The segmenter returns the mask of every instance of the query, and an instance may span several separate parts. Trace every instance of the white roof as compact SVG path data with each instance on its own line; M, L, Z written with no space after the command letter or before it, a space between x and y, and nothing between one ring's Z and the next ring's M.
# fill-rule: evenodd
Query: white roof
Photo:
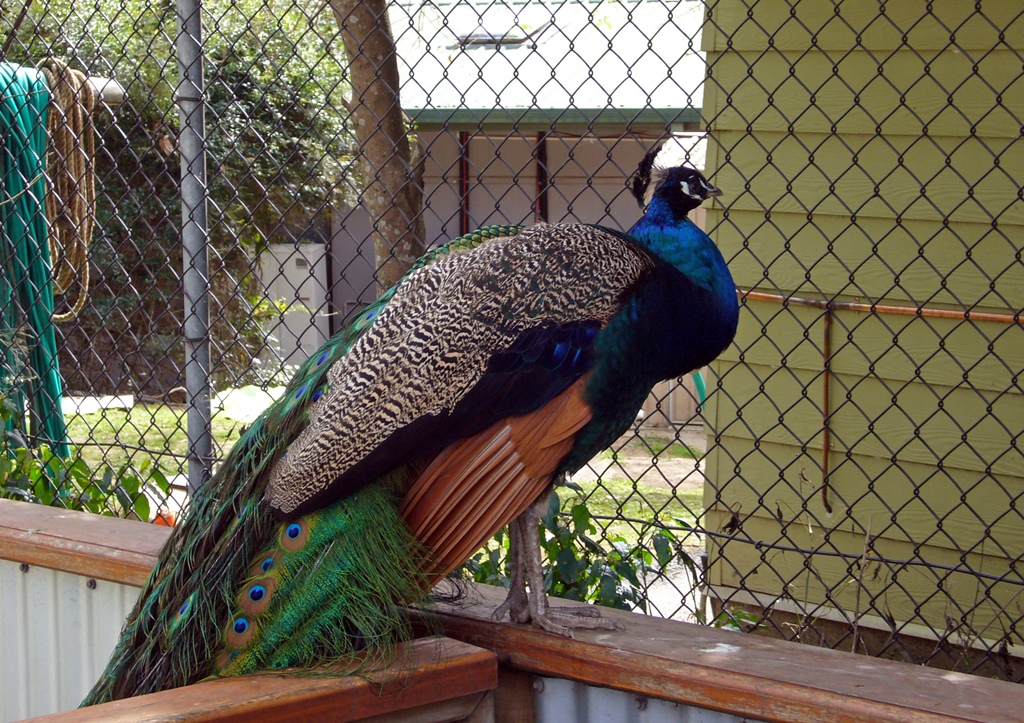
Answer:
M644 109L683 109L700 106L706 67L699 49L705 3L689 0L618 0L614 2L575 0L556 2L503 2L495 0L392 3L390 15L400 58L403 106L408 109Z

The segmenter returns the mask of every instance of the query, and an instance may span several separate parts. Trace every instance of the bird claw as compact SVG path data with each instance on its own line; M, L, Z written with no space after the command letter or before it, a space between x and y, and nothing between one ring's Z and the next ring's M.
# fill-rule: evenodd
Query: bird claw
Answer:
M491 616L492 621L496 622L500 622L507 614L512 622L519 623L529 622L530 618L530 614L528 601L524 588L511 587L505 601L494 610Z
M574 637L573 630L624 630L624 626L620 623L602 618L600 610L594 606L549 607L544 589L544 576L540 561L540 552L536 533L541 508L548 503L542 498L509 525L510 544L508 565L510 573L509 590L505 601L494 610L491 617L497 623L507 614L514 623L530 623L546 631L570 638ZM530 588L529 594L525 586L528 580Z
M535 605L543 610L531 611L528 597L522 588L512 588L502 604L495 608L494 612L490 613L490 619L499 624L507 613L512 623L532 623L537 628L569 638L576 637L572 634L572 630L626 630L626 626L620 623L602 618L601 611L592 605L573 607L550 607L545 604Z
M625 626L616 621L603 618L600 611L591 605L584 607L549 607L544 614L532 620L533 624L545 630L574 639L573 630L624 630Z
M528 603L518 591L512 590L504 602L495 609L490 618L495 622L499 622L508 614L510 620L515 623L530 623L546 631L574 639L574 630L624 630L625 626L618 622L603 618L600 611L593 606L571 607L547 607L542 613L532 613Z

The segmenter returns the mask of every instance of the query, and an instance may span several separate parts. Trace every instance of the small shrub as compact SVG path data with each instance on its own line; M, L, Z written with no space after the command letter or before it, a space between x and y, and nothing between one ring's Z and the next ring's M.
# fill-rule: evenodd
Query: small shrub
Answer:
M646 586L643 582L649 573L658 573L675 559L692 568L692 560L683 552L677 539L671 531L652 524L644 528L634 544L619 536L612 538L610 547L601 544L592 537L596 532L587 502L576 501L566 512L557 491L553 491L538 531L542 551L545 556L545 585L547 594L566 599L591 602L603 606L629 610L637 608L647 613ZM475 554L463 567L470 578L484 584L508 586L508 534L503 528L486 546Z
M0 426L2 433L0 440L0 497L106 515L125 517L134 516L144 521L149 521L151 510L147 489L157 499L163 498L170 494L170 482L158 464L147 458L138 469L126 463L117 469L104 465L98 471L90 468L76 448L68 458L57 456L48 446L31 447L15 425L8 425L17 417L17 410L5 396L0 398Z

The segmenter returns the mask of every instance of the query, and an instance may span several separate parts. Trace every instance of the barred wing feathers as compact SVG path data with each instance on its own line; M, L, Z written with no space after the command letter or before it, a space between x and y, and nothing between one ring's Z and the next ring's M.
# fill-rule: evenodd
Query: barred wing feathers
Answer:
M499 420L534 412L577 381L589 368L588 352L597 334L622 305L622 300L652 269L649 256L620 235L589 225L540 225L418 269L405 279L371 326L331 368L317 402L311 407L309 422L274 469L269 484L270 505L281 517L292 518L351 494L395 466L431 458L452 443L480 433Z

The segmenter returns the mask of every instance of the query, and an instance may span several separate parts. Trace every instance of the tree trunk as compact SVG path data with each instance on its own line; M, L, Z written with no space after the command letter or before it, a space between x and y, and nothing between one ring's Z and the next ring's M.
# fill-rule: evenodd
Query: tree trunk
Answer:
M331 6L340 29L348 61L352 95L349 107L356 137L360 145L360 160L365 182L362 200L374 221L377 279L380 291L390 287L424 251L424 227L422 215L422 158L409 139L400 101L397 55L388 17L386 0L331 0Z

